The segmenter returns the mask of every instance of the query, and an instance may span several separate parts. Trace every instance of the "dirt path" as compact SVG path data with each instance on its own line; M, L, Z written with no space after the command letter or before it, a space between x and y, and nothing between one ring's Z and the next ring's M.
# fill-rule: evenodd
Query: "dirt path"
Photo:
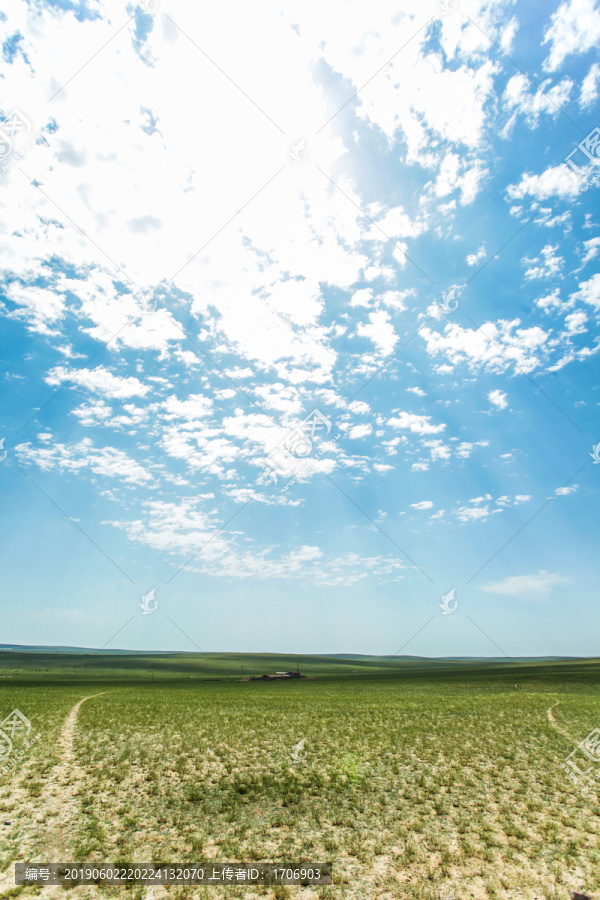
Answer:
M67 716L59 737L60 759L51 772L50 778L34 808L37 812L31 812L35 828L33 847L22 847L33 862L70 862L68 849L70 842L71 830L70 825L76 817L80 805L77 799L78 787L84 776L83 770L77 764L74 749L77 720L79 710L83 703L108 692L102 692L82 698L76 703ZM0 878L0 896L14 886L14 862ZM63 890L61 886L44 887L38 896L49 897L58 896ZM34 859L29 852L35 847ZM23 860L23 853L17 855Z
M576 742L571 734L562 728L557 722L553 714L552 710L560 704L560 700L556 700L547 711L548 720L551 726L558 732L572 742ZM524 693L528 693L521 688L517 683L514 687Z
M74 760L74 754L73 750L76 724L78 713L82 704L88 700L104 694L107 692L101 692L96 694L86 696L76 703L69 713L62 729L60 740L60 745L62 750L60 762L56 768L60 767L64 768L69 766Z
M560 702L558 699L547 711L547 715L551 726L562 735L568 739L572 742L574 742L574 739L569 733L559 726L552 712L552 711Z

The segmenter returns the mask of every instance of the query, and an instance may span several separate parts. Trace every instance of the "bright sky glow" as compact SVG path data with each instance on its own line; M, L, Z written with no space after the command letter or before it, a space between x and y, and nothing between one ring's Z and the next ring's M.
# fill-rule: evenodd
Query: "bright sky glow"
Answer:
M8 0L1 15L0 185L3 406L0 420L2 508L2 643L138 648L441 655L598 655L600 579L597 562L600 441L598 377L600 144L578 145L600 125L600 5L594 0L523 4L476 0L404 0L400 3L204 4L147 0L146 7L90 0ZM310 444L298 449L293 475L282 474L281 460L314 409L319 413ZM137 604L153 588L158 608L145 616ZM437 604L453 588L458 607L444 616Z

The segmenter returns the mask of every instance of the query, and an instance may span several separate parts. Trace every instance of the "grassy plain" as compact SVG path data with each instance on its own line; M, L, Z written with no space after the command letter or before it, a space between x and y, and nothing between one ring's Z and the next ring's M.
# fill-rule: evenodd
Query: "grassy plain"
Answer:
M600 892L600 806L597 782L587 790L568 781L559 764L600 721L600 663L596 661L500 663L300 657L300 668L312 677L296 682L243 683L240 676L295 667L296 656L186 655L129 656L7 652L0 655L0 719L17 707L32 721L31 736L41 735L0 779L0 896L60 896L63 888L15 887L11 872L14 861L109 862L279 861L334 862L334 885L325 887L175 887L154 889L154 898L344 898L360 900L467 898L538 898L567 900L574 889L594 896ZM75 897L144 897L145 888L79 886L70 890ZM307 758L295 763L291 751L304 738ZM69 715L80 699L92 695L75 714Z

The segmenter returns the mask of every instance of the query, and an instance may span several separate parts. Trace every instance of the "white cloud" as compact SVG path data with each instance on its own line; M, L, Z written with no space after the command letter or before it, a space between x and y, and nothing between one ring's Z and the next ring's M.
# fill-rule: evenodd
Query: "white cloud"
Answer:
M356 113L379 127L391 142L400 127L405 134L408 146L408 159L424 164L433 136L438 140L473 150L482 144L486 117L486 105L494 90L494 65L487 56L489 41L475 27L467 25L463 30L444 33L442 37L445 52L459 63L452 71L444 66L440 55L422 53L422 44L427 38L427 31L412 41L389 65L377 86L377 94L366 91ZM361 58L362 70L354 82L357 87L371 76L374 62L372 51L369 55L371 70ZM386 63L386 49L378 38L377 45L381 66ZM492 27L480 9L482 27ZM343 58L348 58L352 52L348 43ZM370 21L369 34L375 34L375 25ZM338 38L339 43L349 41L345 34Z
M511 506L516 506L531 500L531 495L516 495L512 498L508 495L501 495L494 501L490 493L473 498L468 501L468 505L463 505L454 511L459 520L463 522L485 520L494 515L500 514ZM492 509L489 507L491 502L495 503L496 508Z
M570 296L570 302L580 300L597 309L600 308L600 273L595 273L589 280L579 283L579 290Z
M507 394L497 389L492 391L488 394L488 398L493 405L500 409L505 409L508 404L507 398Z
M388 356L393 350L398 338L391 323L390 314L384 310L380 310L369 313L370 324L366 325L359 323L357 327L357 335L369 338L376 346L383 356Z
M545 310L553 308L557 308L561 306L560 293L560 289L557 287L549 294L535 300L537 306Z
M447 426L443 423L434 426L430 421L431 416L418 415L401 410L399 416L390 418L387 424L394 428L410 430L412 433L423 434L430 434L442 432Z
M571 486L566 486L558 488L555 492L553 496L567 496L571 494L576 492L578 488L578 485L569 485Z
M561 214L553 214L553 207L540 207L537 212L534 223L547 228L555 228L562 225L565 235L570 232L572 227L571 222L571 211L567 210Z
M235 367L230 369L225 370L225 374L230 378L235 381L252 377L255 373L251 368L245 367Z
M564 259L556 254L557 245L553 246L548 244L542 248L541 257L530 259L526 257L522 260L529 265L525 272L525 280L554 277L559 273L564 263Z
M580 310L570 314L565 317L565 323L566 329L569 335L574 335L581 334L586 332L585 324L588 320L586 313Z
M486 440L476 442L462 442L457 445L455 453L458 458L469 458L473 450L476 448L489 446L489 442Z
M387 237L394 239L406 237L415 237L425 231L427 226L425 220L417 221L413 221L405 212L402 207L396 207L387 211L383 217L377 220L377 224ZM373 226L369 236L380 241L381 237L377 232L376 226Z
M484 519L489 516L489 509L487 505L483 507L479 506L471 507L462 507L458 509L457 514L459 519L464 522L472 520Z
M448 151L442 161L437 179L433 185L432 191L435 197L445 197L457 190L461 190L460 202L463 206L471 203L475 198L479 190L480 183L487 172L479 165L467 166L458 154Z
M85 438L78 442L70 445L58 443L37 448L33 447L29 442L17 445L15 449L23 463L36 463L42 471L63 469L78 473L88 468L92 473L119 480L125 483L139 486L147 484L153 481L152 475L146 469L120 449L109 446L96 448L90 438Z
M356 291L352 296L350 305L354 307L359 306L367 307L371 306L373 298L373 293L371 289L367 288Z
M18 318L25 321L28 331L35 332L46 335L55 335L61 333L58 329L50 327L54 324L58 324L64 315L66 307L66 299L64 294L35 285L23 285L16 281L5 286L6 296L17 306L16 310L10 311L5 308L3 313L10 318Z
M421 328L420 336L425 340L428 354L432 356L441 354L454 366L466 362L473 371L481 367L492 372L502 372L514 366L522 371L529 372L541 365L542 361L548 354L548 333L538 326L527 328L520 328L520 318L511 321L501 320L496 324L487 321L478 329L464 328L455 322L447 325L443 334L426 327Z
M360 424L352 427L348 433L348 437L351 439L356 439L364 437L372 433L372 426L369 424Z
M99 393L109 398L128 398L134 396L145 397L151 386L142 384L138 379L133 376L122 377L114 375L102 366L89 370L84 368L77 370L69 369L62 367L56 367L49 372L45 380L49 385L58 385L64 382L70 382Z
M416 293L414 289L407 289L402 291L386 291L380 295L378 299L385 305L397 311L401 311L407 308L404 301L407 297L412 296Z
M590 68L582 83L579 102L580 108L585 108L591 105L598 95L598 84L600 80L600 67L597 63L593 63Z
M472 267L487 256L481 229L476 235L459 217L485 184L487 159L495 146L499 58L489 54L489 39L464 16L439 17L419 32L424 10L418 0L358 9L346 18L342 2L331 6L303 7L296 25L297 12L265 10L273 29L263 29L253 9L243 7L233 43L227 9L172 11L194 39L211 41L223 69L281 125L281 132L159 12L143 49L146 63L132 49L128 29L107 50L111 76L102 86L92 117L72 113L86 109L98 80L97 63L83 69L42 116L56 115L57 131L32 148L28 171L95 241L92 245L35 187L13 172L4 181L10 239L2 244L10 283L7 306L45 340L49 362L48 384L74 384L93 393L76 407L71 425L116 429L143 466L116 448L42 441L40 450L21 445L21 452L42 467L92 472L142 486L157 478L155 499L168 489L206 490L208 478L219 479L218 495L240 502L251 496L263 504L276 502L244 482L282 435L222 378L221 367L265 409L285 428L299 415L307 397L329 396L332 408L348 413L339 430L354 441L372 434L373 425L354 423L371 410L347 403L340 363L349 370L374 369L397 348L411 317L428 304L427 292L407 287L415 273L353 202L413 256L426 268L434 237L461 257ZM70 74L68 47L88 58L111 37L118 4L110 0L102 20L77 22L74 13L41 7L28 17L24 0L16 0L34 67L27 88L39 108ZM551 336L528 319L485 325L502 350L468 329L428 331L427 351L454 365L434 365L436 374L450 373L461 362L499 372L520 364L528 372L547 361ZM437 416L394 410L388 424L402 435L384 442L389 395L375 411L383 449L417 473L449 459L457 468L488 441L432 440L448 430ZM286 574L312 565L311 577L333 580L363 577L360 561L328 561L305 537L297 549L242 553L230 539L216 547L211 571ZM133 538L167 552L188 552L215 527L214 514L191 511L187 522L166 505L131 514ZM353 150L387 141L386 158L406 171L386 197L383 180L365 181ZM335 446L317 468L353 467L352 478L394 471L367 448ZM508 22L499 2L469 10L482 29L508 52L519 22ZM338 90L357 90L390 56L390 43L415 37L332 127L313 133L338 107ZM50 352L57 348L73 358L94 339L103 342L115 335L101 366L90 371ZM511 85L512 107L535 119L547 105L517 78ZM309 165L294 165L288 157L291 134L308 134ZM176 102L188 83L203 84L191 115L183 116ZM154 284L161 312L141 313L138 297ZM564 322L573 335L583 326L582 313L571 313ZM390 372L399 390L423 377L413 366L406 382ZM567 79L548 89L556 99L567 95ZM197 142L194 135L198 121L214 140ZM47 260L57 260L54 288L39 287L52 279ZM15 96L11 66L6 67L7 96ZM445 380L458 400L459 372ZM353 341L359 359L347 351L352 334L371 341ZM326 180L313 162L336 180L347 196ZM251 64L257 58L269 58L269 71ZM426 392L414 386L406 389L422 399ZM342 127L350 110L354 125ZM158 465L144 461L156 451Z
M475 253L471 254L466 257L467 264L470 266L474 266L482 259L486 257L486 249L484 243Z
M443 444L442 440L436 439L434 440L424 441L422 446L429 448L431 457L432 460L443 459L445 460L450 458L451 454L450 448Z
M380 582L399 580L406 565L395 557L369 557L350 552L338 557L326 555L320 547L306 544L281 552L274 546L266 546L258 550L237 547L235 532L219 531L220 525L213 515L199 509L197 500L186 499L176 503L153 500L144 502L144 517L130 521L113 520L105 523L124 531L132 543L144 545L186 559L195 555L187 567L189 571L200 571L213 577L236 579L253 578L263 580L296 578L323 585L351 585L369 577Z
M565 0L551 16L551 23L545 33L543 43L550 43L550 52L543 64L544 69L548 71L556 71L568 55L584 53L596 45L600 39L600 12L594 0Z
M428 500L424 500L417 503L411 504L411 507L417 510L424 510L429 509L433 507L433 502Z
M199 394L190 394L186 400L182 401L178 399L175 395L172 395L163 402L162 406L165 411L163 414L168 421L176 419L182 419L189 423L197 420L204 419L212 412L213 402L211 398L207 396Z
M585 253L582 263L582 267L595 258L600 251L600 235L589 240L583 242Z
M82 425L88 427L97 425L103 422L113 424L113 412L111 407L101 399L100 400L81 405L73 410L73 414L78 418Z
M535 127L542 113L556 117L560 113L560 109L568 100L574 83L568 78L551 87L550 79L535 87L526 76L520 73L514 75L508 82L503 97L504 107L513 112L512 117L505 130L505 135L509 132L518 114L523 115L526 121L530 126Z
M482 591L507 596L518 597L525 600L530 599L536 599L547 596L555 585L566 583L568 579L559 575L550 573L544 570L540 570L535 574L528 575L508 576L502 581L492 582L481 587Z
M563 197L573 197L579 193L581 186L569 172L565 163L554 167L550 166L540 175L524 173L519 184L512 184L507 187L508 197L512 199L521 199L528 195L532 196L537 200L545 200L552 196Z

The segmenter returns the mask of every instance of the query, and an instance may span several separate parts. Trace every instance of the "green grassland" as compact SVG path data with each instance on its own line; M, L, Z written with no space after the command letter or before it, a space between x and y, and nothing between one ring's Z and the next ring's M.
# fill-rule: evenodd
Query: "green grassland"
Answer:
M195 897L348 898L352 900L403 898L497 898L569 898L572 890L600 893L600 806L597 781L585 786L571 784L560 767L566 756L600 721L600 662L593 660L502 662L216 654L69 654L0 652L0 719L17 707L32 721L32 734L40 736L0 779L0 871L6 873L0 896L40 893L40 886L10 887L10 872L14 861L108 862L281 861L334 863L334 885L317 887L160 887L153 897ZM144 888L82 886L69 890L77 897L144 897ZM300 681L249 683L242 676L296 667L310 676ZM89 695L96 695L81 705L73 733L71 757L65 757L65 722L75 703ZM295 763L291 751L304 738L306 757Z

